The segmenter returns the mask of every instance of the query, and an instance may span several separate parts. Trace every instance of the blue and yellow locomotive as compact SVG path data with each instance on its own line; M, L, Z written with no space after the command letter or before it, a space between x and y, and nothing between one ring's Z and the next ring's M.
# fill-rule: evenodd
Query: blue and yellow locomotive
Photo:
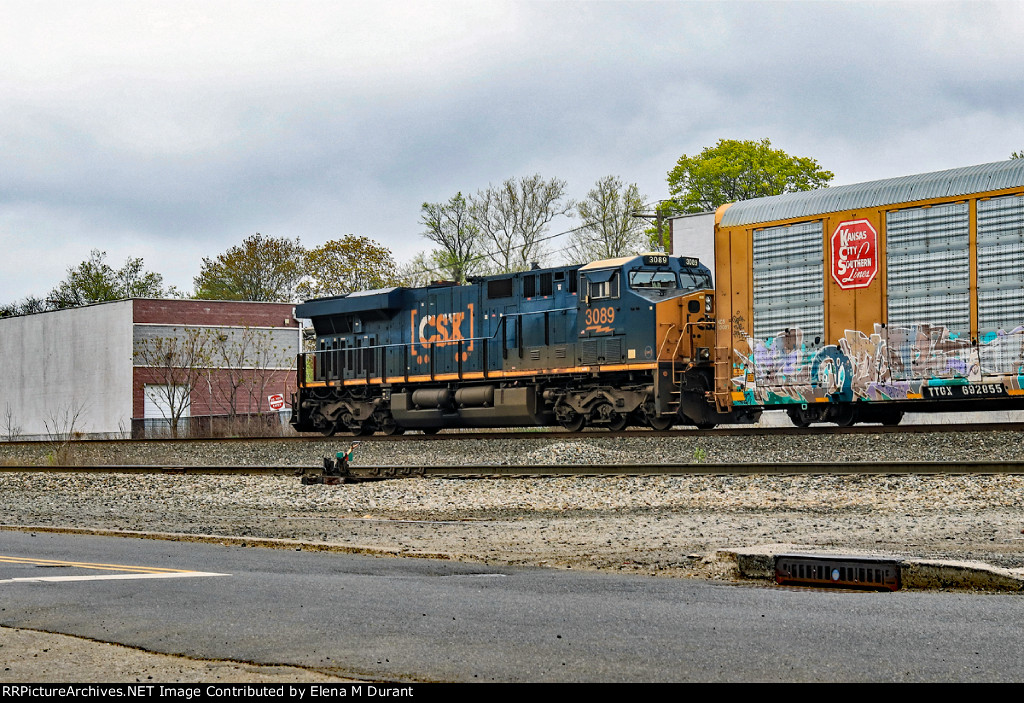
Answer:
M445 427L560 426L575 431L591 425L618 431L630 424L665 429L679 423L708 427L721 422L750 421L754 418L716 411L709 394L713 391L715 323L711 271L695 259L648 254L591 263L475 278L468 285L437 284L422 288L391 288L309 301L296 307L296 317L313 321L316 350L300 354L292 423L299 432L399 433L412 428L431 434Z

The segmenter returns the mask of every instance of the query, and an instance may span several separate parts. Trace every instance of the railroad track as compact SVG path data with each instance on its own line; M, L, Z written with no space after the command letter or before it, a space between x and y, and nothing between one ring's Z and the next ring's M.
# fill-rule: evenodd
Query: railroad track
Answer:
M585 464L541 465L452 465L351 466L342 478L354 481L421 477L474 478L519 477L650 475L747 475L770 474L788 475L831 474L867 475L932 474L1024 474L1024 461L1005 462L991 461L945 461L941 462L802 462L762 464L750 463L692 463L605 465ZM61 467L51 466L0 466L0 473L132 474L203 475L239 475L318 476L323 473L320 467L242 466L117 465Z
M1024 432L1024 422L1004 422L1000 423L970 423L903 425L898 426L860 425L849 427L826 425L803 428L785 426L777 427L722 426L709 430L700 430L691 427L660 431L637 429L614 432L598 429L590 429L580 432L570 432L553 428L536 428L516 430L444 430L432 435L412 431L402 435L378 435L359 436L343 433L330 437L319 435L301 435L269 437L241 437L207 438L198 437L127 439L89 439L71 440L70 444L109 445L140 443L176 443L197 442L248 443L341 441L354 438L364 441L386 442L515 439L538 439L578 440L634 437L739 436L761 437L770 436L790 436L955 433L1002 432ZM5 441L0 444L12 446L65 443L58 440L35 440L31 441Z

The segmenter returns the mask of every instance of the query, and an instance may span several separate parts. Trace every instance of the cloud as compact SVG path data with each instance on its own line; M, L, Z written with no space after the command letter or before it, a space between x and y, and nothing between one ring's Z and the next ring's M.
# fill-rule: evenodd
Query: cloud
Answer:
M6 3L0 34L0 242L11 255L1 267L0 301L45 292L94 247L109 249L112 262L153 251L146 264L180 287L189 287L203 256L214 256L256 231L315 244L350 232L378 239L404 260L429 244L419 236L419 205L534 172L568 180L572 197L581 198L599 177L616 174L655 200L666 196L665 175L682 153L695 153L722 138L763 139L792 154L814 157L843 183L998 160L1024 147L1019 67L1024 61L1022 13L1016 3L487 2L176 2ZM35 276L9 260L46 262Z

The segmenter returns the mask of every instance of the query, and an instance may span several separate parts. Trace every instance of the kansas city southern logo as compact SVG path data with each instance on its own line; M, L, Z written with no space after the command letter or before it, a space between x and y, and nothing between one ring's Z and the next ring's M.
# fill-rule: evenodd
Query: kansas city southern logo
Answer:
M876 230L869 221L864 219L842 222L837 226L831 238L831 269L832 277L843 290L869 287L878 272L878 239Z

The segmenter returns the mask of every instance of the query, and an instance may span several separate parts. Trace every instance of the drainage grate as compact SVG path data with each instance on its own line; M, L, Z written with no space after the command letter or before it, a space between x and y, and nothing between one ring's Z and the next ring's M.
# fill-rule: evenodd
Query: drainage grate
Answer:
M822 556L792 554L776 556L775 578L777 583L789 585L822 586L840 586L844 587L895 591L900 588L900 575L898 563L894 560L870 557Z

